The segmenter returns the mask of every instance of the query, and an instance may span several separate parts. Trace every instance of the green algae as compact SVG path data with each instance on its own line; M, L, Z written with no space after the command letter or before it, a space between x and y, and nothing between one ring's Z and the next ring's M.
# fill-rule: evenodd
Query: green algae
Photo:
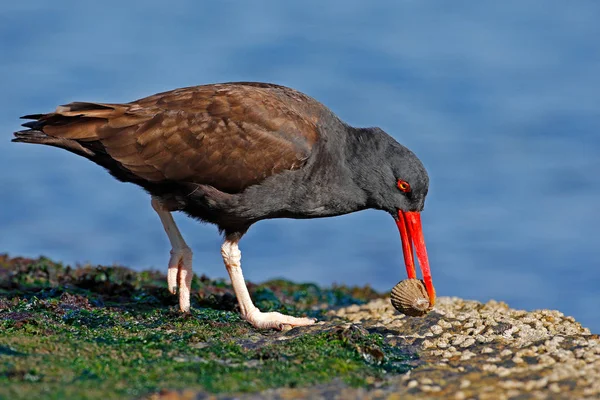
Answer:
M192 312L184 314L177 311L176 297L168 293L164 276L156 271L135 272L123 267L68 267L45 258L34 259L12 258L0 255L0 398L22 399L29 398L136 398L164 389L192 389L216 393L253 392L276 387L303 387L338 379L352 386L367 386L383 380L387 375L408 372L414 357L386 343L382 335L369 332L360 327L335 322L283 332L257 330L239 318L236 301L230 286L222 280L215 281L203 276L193 278ZM250 291L258 306L264 310L327 318L324 312L333 307L363 303L380 295L369 288L322 287L277 280L258 285L249 284Z

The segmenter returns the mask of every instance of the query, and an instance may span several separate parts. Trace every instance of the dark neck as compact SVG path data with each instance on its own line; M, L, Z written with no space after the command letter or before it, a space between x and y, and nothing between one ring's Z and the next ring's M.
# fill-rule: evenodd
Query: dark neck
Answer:
M385 161L384 155L386 150L394 140L379 128L356 128L350 127L348 130L348 139L346 143L346 159L352 179L356 186L360 188L367 198L366 208L376 208L378 183L385 181L384 170L385 166L381 164Z
M328 216L345 214L375 207L373 200L373 180L380 180L380 175L383 149L387 146L387 141L391 138L378 128L355 128L341 123L337 126L329 128L328 134L311 163L297 181L294 202L296 207L306 213L307 209L316 210L310 216Z

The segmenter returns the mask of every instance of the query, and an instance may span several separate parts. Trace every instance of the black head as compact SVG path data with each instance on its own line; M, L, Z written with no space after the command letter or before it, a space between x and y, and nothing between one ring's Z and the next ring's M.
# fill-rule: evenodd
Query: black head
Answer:
M394 214L399 210L408 212L413 211L423 211L425 200L429 187L429 177L422 163L416 155L411 151L397 142L393 141L388 146L384 155L384 162L389 167L388 186L387 195L384 195L384 209Z
M396 217L399 210L406 212L422 211L429 186L429 177L422 163L413 152L399 143L379 128L368 128L361 131L363 137L360 141L363 146L363 151L360 157L362 165L358 166L362 171L361 185L368 195L368 207L386 211Z
M411 151L378 128L361 129L357 134L356 148L361 148L361 152L355 151L354 155L357 161L354 168L359 178L359 184L368 197L367 206L386 211L391 214L396 222L400 234L408 278L416 279L416 272L413 253L413 247L416 252L422 272L424 282L432 307L435 302L435 291L432 282L428 258L422 230L420 213L423 209L429 186L429 177L422 163Z

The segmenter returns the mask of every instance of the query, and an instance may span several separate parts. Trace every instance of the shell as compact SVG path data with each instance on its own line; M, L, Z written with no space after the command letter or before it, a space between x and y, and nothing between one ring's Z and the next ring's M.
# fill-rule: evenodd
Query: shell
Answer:
M414 279L407 279L399 282L391 291L391 302L395 309L404 314L411 316L422 316L428 313L431 309L430 303L425 286L422 280Z

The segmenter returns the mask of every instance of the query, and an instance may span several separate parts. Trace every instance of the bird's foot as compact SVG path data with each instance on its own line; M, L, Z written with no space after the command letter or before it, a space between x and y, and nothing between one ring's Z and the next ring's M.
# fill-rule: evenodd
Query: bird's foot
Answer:
M179 291L179 305L181 311L186 312L190 310L190 301L191 283L193 274L192 269L192 251L188 246L177 249L172 249L169 263L167 279L168 281L168 289L173 294L177 294Z
M244 319L256 328L263 329L273 329L282 330L299 326L305 326L314 324L317 320L313 318L294 317L282 314L278 312L268 312L264 313L256 308L246 315L242 316Z

